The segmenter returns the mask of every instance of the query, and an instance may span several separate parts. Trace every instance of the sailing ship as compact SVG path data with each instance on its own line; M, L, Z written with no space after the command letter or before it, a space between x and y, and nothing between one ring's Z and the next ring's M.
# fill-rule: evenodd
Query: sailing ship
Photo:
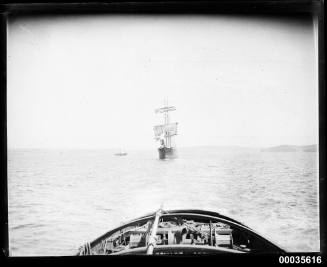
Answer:
M126 152L121 149L120 152L113 154L116 156L126 156L127 154L127 152Z
M164 117L164 124L154 126L154 130L155 138L156 141L160 141L160 146L158 149L159 155L159 159L173 158L177 158L177 153L176 149L173 144L172 139L173 136L177 135L177 122L171 123L170 121L168 112L176 110L177 109L173 106L168 106L167 100L164 107L156 109L154 113L163 113Z

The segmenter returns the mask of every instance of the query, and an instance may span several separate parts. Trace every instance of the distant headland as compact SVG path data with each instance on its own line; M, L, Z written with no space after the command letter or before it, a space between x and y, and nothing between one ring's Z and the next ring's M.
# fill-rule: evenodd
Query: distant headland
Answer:
M266 148L261 149L261 152L317 152L318 148L319 147L315 144L313 145L300 146L290 145L283 145Z

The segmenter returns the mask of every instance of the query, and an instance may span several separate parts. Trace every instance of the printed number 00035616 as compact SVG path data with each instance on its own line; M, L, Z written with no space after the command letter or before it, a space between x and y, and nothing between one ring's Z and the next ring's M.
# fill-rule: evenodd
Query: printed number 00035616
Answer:
M322 262L321 256L280 256L279 259L279 263L284 264L312 264L318 263L316 264L321 264Z

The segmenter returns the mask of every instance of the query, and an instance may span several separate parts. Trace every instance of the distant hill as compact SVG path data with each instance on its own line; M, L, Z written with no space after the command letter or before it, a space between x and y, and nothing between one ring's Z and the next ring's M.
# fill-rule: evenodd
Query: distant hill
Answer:
M261 152L317 152L317 145L298 146L292 145L279 145L281 146L277 146L261 149Z
M177 147L178 150L187 152L188 151L193 151L195 150L199 152L224 152L222 153L228 152L226 153L231 152L233 153L238 152L257 152L261 150L258 148L252 147L232 146L191 146L189 147Z
M307 152L317 152L318 150L318 146L316 145L310 145L306 146L302 146L302 151Z

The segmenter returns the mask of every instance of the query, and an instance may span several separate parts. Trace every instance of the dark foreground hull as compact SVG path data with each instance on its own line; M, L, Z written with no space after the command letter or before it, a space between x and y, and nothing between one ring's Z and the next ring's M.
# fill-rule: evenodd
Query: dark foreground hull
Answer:
M158 148L159 155L159 159L170 159L175 158L177 157L177 153L175 152L177 152L175 148L170 148L165 147L161 148Z
M273 253L282 254L286 251L268 240L240 222L214 212L199 210L170 210L144 216L125 224L110 231L90 243L86 244L80 248L78 255L106 255L149 254L150 250L152 254L182 254L186 255L203 254L240 253Z

